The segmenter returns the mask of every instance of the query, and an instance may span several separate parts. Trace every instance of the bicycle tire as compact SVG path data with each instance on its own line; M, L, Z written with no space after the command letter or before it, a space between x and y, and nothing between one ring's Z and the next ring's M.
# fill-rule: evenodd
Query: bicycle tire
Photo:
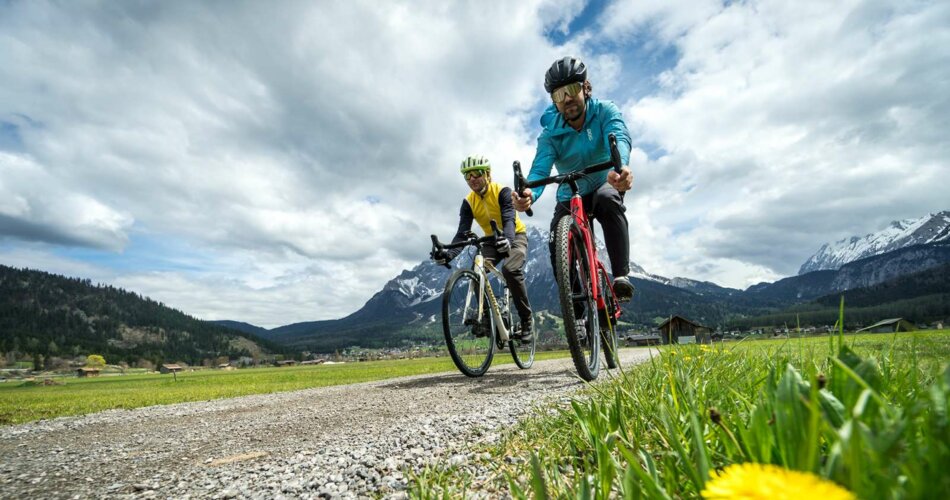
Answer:
M556 226L555 241L555 258L556 274L565 332L574 365L581 378L590 382L598 377L600 365L599 355L600 343L600 334L590 332L599 332L597 308L591 292L591 275L587 260L587 254L581 232L570 215L566 215L559 220ZM579 332L577 326L578 320L583 321L585 332ZM579 314L575 309L575 305L581 310Z
M481 319L472 317L472 306L477 317L477 293L480 277L472 270L459 270L450 277L443 293L442 315L444 335L449 353L456 367L465 375L473 378L483 376L492 363L496 342L496 332L491 310L486 296ZM490 293L486 286L485 294Z
M532 366L535 357L537 340L538 335L537 331L530 342L526 344L512 337L509 341L509 348L513 359L516 365L521 369L527 369ZM514 332L514 324L510 292L506 287L504 301L508 304L507 315L507 319L510 331Z
M599 280L599 284L605 304L605 309L599 310L599 322L602 348L608 369L614 369L620 366L618 350L619 347L616 334L615 315L618 305L605 271L599 268L598 272Z

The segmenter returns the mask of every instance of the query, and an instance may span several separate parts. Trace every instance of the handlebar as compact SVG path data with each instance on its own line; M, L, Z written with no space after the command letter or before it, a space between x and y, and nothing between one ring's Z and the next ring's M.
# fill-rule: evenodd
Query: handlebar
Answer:
M523 192L526 188L526 181L524 176L522 172L520 162L516 160L513 163L513 167L515 179L514 181L516 193L520 196L522 196ZM533 211L530 207L526 211L526 213L529 217L533 215Z
M615 172L620 173L622 166L622 162L615 135L611 133L607 135L610 152L610 160L599 164L592 165L580 170L548 177L532 181L526 181L521 171L520 162L515 161L513 166L515 174L515 185L520 197L524 189L528 189L542 186L550 184L561 184L567 182L571 184L576 192L576 181L590 174L613 168ZM525 212L529 216L533 215L532 210L530 208Z
M484 243L494 243L498 238L504 236L499 229L495 220L490 220L490 224L492 229L493 234L482 237L478 237L470 231L465 235L465 239L454 243L443 243L439 242L438 238L435 234L430 235L433 247L433 251L441 251L451 249L463 248L474 245L480 245ZM452 268L448 264L444 264L445 268Z

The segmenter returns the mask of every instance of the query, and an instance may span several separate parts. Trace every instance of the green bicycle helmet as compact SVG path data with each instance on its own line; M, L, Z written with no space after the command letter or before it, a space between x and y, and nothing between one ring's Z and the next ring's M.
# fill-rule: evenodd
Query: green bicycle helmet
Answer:
M476 170L491 171L491 166L489 160L482 156L472 155L463 160L460 167L460 172L463 174Z

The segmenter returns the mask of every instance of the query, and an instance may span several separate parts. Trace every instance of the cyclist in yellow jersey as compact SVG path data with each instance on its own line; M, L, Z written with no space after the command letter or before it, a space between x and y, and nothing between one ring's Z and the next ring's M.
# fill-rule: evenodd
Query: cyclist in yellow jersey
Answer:
M495 246L482 248L485 259L493 263L504 259L502 271L512 295L522 327L520 338L522 342L530 342L533 337L532 311L527 295L524 272L528 243L525 226L517 215L512 202L511 189L491 181L491 164L486 158L479 156L470 156L462 162L460 169L471 191L461 203L459 227L452 243L464 240L465 234L470 232L473 221L477 222L487 236L493 233L489 221L494 220L504 235L498 239ZM454 249L431 255L438 264L445 264L452 260L462 250Z

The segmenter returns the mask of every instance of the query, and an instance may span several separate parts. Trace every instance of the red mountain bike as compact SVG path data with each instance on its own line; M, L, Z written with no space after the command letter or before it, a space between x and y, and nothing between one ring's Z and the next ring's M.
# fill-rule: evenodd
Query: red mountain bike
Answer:
M619 364L615 326L621 311L604 264L598 258L591 226L578 191L577 181L590 174L612 168L619 173L622 165L614 134L610 134L608 138L611 158L608 162L589 166L581 170L527 182L522 174L519 161L514 162L516 191L520 193L525 189L551 184L566 184L571 188L570 212L556 222L554 238L555 245L555 276L558 286L565 331L574 364L580 376L587 381L596 380L600 369L600 349L602 344L608 368L616 368ZM526 213L533 216L530 208Z

